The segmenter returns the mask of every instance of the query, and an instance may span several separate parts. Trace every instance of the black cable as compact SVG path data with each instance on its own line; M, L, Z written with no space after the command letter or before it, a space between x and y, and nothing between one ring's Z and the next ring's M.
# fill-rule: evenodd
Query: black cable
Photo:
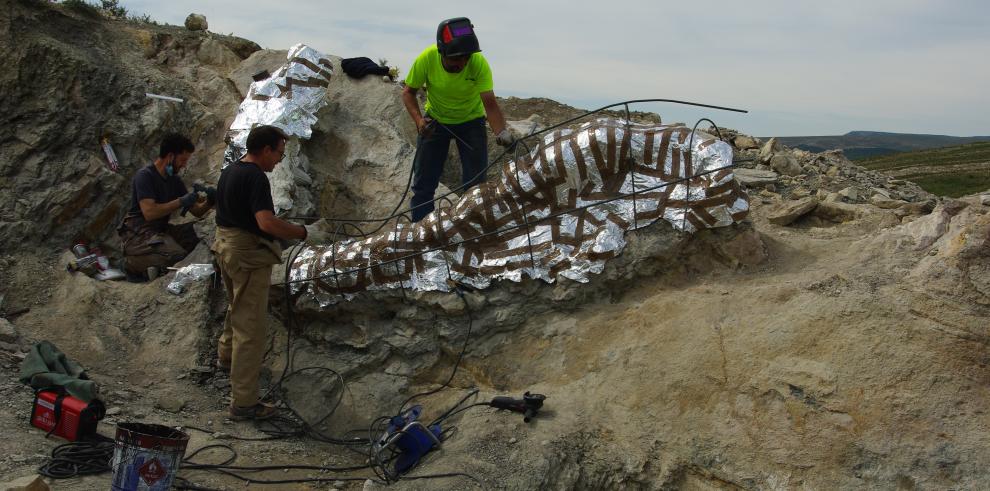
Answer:
M350 472L367 469L369 465L359 465L336 467L291 464L283 465L243 466L230 465L237 459L238 455L235 449L229 445L223 444L214 444L202 447L194 451L183 459L181 470L199 470L217 472L248 483L263 484L314 483L337 481L363 481L367 479L363 477L330 477L270 480L251 478L242 475L234 471L247 472L263 472L289 469L298 470L309 470L327 473L338 472ZM223 449L229 452L228 458L219 463L212 464L197 462L192 459L202 452L211 449ZM194 484L186 478L177 476L175 484L176 489L187 489L196 490L209 489ZM193 427L186 427L192 429L203 430Z
M451 415L456 410L465 402L470 398L478 394L480 389L475 388L472 389L455 404L444 413L433 420L428 426L432 426L442 421Z
M478 402L457 409L446 414L435 420L431 425L441 423L454 416L471 408L484 406L491 407L490 402Z
M43 476L54 479L64 479L107 472L111 471L111 462L114 450L114 441L102 437L95 441L80 441L67 443L59 445L52 450L51 459L38 468L38 473Z

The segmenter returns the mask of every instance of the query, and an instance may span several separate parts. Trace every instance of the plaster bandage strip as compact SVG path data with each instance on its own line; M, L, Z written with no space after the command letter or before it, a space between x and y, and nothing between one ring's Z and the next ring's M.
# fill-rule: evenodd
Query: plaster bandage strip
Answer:
M306 247L290 266L293 293L326 308L363 291L405 288L423 291L449 291L448 279L477 288L487 288L493 280L520 281L526 277L555 283L560 277L584 283L603 270L606 261L617 256L626 245L625 233L664 220L675 230L691 234L700 229L729 226L745 218L749 210L748 198L735 181L731 169L713 171L731 166L733 157L731 145L683 126L652 126L605 118L572 129L547 133L531 153L504 164L500 176L466 191L455 204L439 203L437 209L418 223L401 222L367 238L339 241L335 247ZM316 273L321 281L305 281Z

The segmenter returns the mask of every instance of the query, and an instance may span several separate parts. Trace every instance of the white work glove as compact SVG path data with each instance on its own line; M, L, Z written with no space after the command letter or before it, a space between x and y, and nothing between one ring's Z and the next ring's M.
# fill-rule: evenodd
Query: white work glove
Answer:
M329 234L325 230L327 223L325 219L323 219L308 225L303 225L307 233L306 238L303 240L307 243L315 245L329 243Z
M501 131L496 137L496 141L497 145L505 147L511 146L515 139L507 127Z

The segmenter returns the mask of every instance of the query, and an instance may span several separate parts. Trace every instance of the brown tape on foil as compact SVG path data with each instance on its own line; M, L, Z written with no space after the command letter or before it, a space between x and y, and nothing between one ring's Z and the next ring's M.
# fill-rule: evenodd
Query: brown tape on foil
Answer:
M365 289L411 288L415 290L448 290L447 277L481 289L497 279L521 280L525 276L551 281L563 276L583 282L625 246L624 232L664 219L675 229L691 232L701 229L730 225L744 219L748 211L748 199L726 167L733 163L730 145L699 132L692 137L690 128L682 126L649 126L602 118L571 131L558 131L545 136L531 153L504 165L498 177L463 193L456 203L441 206L419 222L390 225L366 239L339 242L332 261L330 248L317 248L297 259L290 277L299 280L321 275L319 283L301 281L292 284L297 293L314 295L321 305L329 305ZM575 209L606 200L612 201L581 209Z

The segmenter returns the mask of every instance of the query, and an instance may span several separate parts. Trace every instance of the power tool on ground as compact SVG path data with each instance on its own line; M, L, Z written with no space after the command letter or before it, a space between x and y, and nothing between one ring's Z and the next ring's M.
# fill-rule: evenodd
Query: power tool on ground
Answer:
M386 461L388 457L382 454L387 450L393 449L399 451L393 470L395 476L401 475L414 467L420 460L424 456L433 449L441 446L441 428L439 424L435 424L428 427L418 420L422 410L421 405L415 405L401 414L392 417L386 430L374 444L374 452L380 463Z
M532 394L526 391L521 399L518 399L505 396L499 396L492 399L489 403L490 406L500 409L504 409L524 414L524 422L530 422L538 413L542 407L545 400L546 396L542 394Z

